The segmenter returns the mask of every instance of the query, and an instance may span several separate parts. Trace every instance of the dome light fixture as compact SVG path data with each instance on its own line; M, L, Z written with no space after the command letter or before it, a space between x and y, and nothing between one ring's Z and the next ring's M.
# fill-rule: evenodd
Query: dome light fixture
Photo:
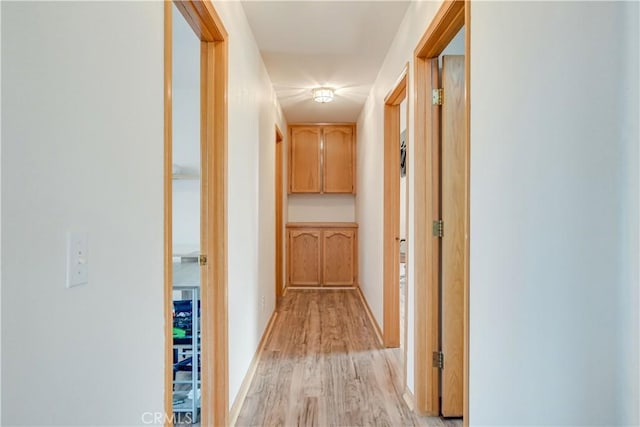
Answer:
M334 89L326 87L321 87L313 89L313 101L320 103L327 103L332 101L334 97Z

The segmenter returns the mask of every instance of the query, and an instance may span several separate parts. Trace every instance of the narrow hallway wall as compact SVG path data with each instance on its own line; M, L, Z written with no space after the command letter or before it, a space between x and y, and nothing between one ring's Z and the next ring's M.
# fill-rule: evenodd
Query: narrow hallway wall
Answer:
M268 321L275 308L275 224L275 124L285 133L286 125L259 51L240 2L215 1L214 4L229 34L228 147L228 239L229 245L228 280L229 334L229 404L232 405L251 362Z

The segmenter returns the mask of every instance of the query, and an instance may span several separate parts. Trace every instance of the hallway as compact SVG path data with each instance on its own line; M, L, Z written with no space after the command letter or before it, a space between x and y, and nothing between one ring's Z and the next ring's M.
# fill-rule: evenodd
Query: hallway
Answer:
M266 342L257 370L236 424L238 426L352 426L356 425L377 426L462 426L461 420L444 421L437 418L417 417L408 407L402 397L402 370L400 349L382 349L357 292L350 290L289 290L283 298L271 333Z

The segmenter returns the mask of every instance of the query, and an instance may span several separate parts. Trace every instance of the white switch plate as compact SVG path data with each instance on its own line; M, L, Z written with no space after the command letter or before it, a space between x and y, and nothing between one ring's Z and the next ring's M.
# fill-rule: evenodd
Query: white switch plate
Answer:
M67 274L66 287L69 288L88 284L88 233L84 232L69 232L67 236Z

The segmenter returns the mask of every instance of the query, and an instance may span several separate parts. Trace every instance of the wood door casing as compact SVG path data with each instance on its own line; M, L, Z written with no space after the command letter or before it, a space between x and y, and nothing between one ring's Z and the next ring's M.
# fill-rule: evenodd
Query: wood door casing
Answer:
M278 128L276 126L276 143L275 148L276 152L275 171L275 292L276 300L282 296L283 284L283 194L283 167L282 163L283 149L283 138Z
M321 273L321 231L317 229L303 229L299 230L290 230L288 234L289 238L289 280L289 284L295 286L319 286L322 282Z
M323 131L323 192L328 193L354 193L354 182L355 171L354 138L353 126L324 126Z
M337 229L333 230L324 230L322 239L323 243L323 284L326 286L353 286L355 279L355 231L352 229Z
M320 142L321 134L320 128L316 126L293 127L291 131L289 158L289 193L319 193L321 190L320 173L320 166L321 146Z
M464 344L464 285L465 273L464 262L465 240L465 147L466 127L465 104L465 56L443 56L442 75L442 85L444 92L441 121L442 137L442 183L442 219L444 223L444 231L442 239L442 269L441 288L442 302L441 306L442 324L441 339L444 364L441 375L441 415L449 417L463 416Z

